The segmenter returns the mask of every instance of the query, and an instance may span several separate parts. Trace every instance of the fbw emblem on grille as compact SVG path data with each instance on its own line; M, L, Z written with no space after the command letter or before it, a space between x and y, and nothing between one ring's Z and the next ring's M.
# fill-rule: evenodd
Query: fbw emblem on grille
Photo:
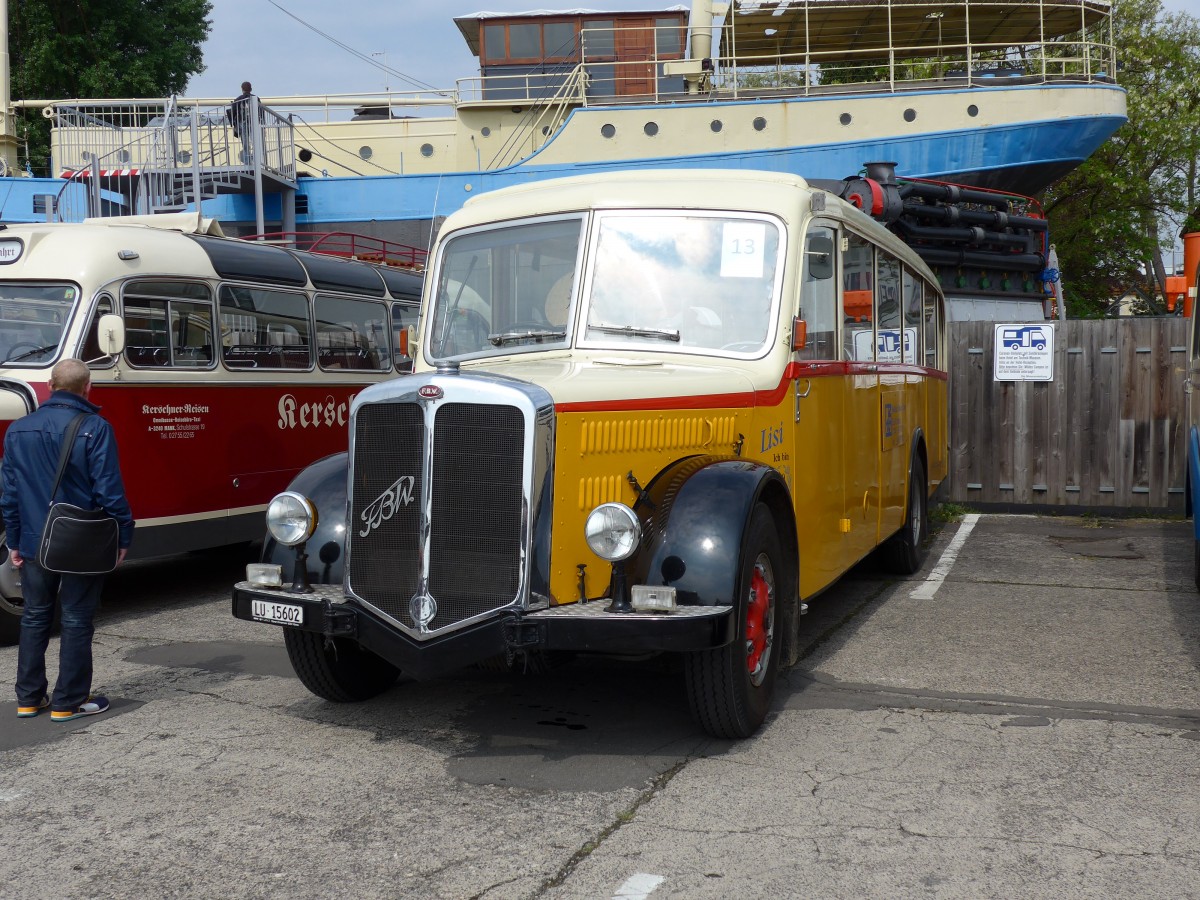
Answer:
M365 527L358 533L358 537L365 537L389 519L403 506L409 505L414 499L415 478L411 476L402 476L365 508L360 517Z
M439 386L430 384L421 386L417 392L419 396L425 399L435 400L443 397L443 390Z

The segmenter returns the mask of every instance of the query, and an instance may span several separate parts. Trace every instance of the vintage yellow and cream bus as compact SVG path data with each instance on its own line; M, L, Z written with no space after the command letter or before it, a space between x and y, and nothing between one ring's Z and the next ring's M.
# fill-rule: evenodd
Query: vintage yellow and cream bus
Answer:
M715 736L748 736L764 721L779 668L795 661L805 604L876 549L895 572L916 573L923 559L929 499L948 469L943 295L931 271L903 242L849 202L787 174L690 170L599 175L544 182L483 194L444 222L427 275L414 374L361 391L352 403L350 452L315 465L270 504L264 558L233 591L235 616L281 625L294 669L309 689L330 700L358 700L384 690L402 672L419 680L491 657L514 658L555 651L624 654L682 652L691 707L700 724Z
M131 558L155 556L261 539L265 506L298 472L318 458L347 448L350 402L361 388L412 368L406 339L417 323L421 276L397 269L199 233L196 215L147 217L152 224L0 225L0 432L49 396L49 371L58 360L74 356L90 362L93 385L91 397L114 427L126 489L137 523ZM16 640L21 612L19 572L4 564L0 566L0 643Z

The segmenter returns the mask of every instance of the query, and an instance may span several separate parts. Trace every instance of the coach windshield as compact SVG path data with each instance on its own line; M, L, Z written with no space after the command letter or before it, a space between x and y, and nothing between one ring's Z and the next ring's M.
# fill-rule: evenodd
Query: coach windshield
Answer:
M65 283L34 283L0 282L0 366L40 366L48 364L55 358L69 322L72 309L79 295L78 286Z

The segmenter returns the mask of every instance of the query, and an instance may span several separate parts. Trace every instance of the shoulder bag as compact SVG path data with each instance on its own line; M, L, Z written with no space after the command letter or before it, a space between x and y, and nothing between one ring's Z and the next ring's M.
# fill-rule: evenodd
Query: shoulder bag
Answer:
M102 510L87 510L71 504L54 500L62 481L74 442L86 413L80 413L70 423L65 434L47 518L38 549L37 564L45 570L66 574L92 575L109 573L116 568L119 550L119 528L115 519Z

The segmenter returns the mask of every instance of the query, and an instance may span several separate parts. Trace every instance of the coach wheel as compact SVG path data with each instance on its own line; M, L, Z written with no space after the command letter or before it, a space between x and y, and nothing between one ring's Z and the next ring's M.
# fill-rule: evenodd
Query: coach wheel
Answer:
M14 644L19 640L20 622L23 610L23 602L20 584L19 571L12 568L8 561L8 548L4 531L0 529L0 644Z
M898 574L911 575L919 571L924 561L926 553L925 541L928 534L928 504L925 466L920 458L915 458L909 474L909 488L904 523L899 531L884 544L883 550L885 567L890 571Z
M784 582L784 558L774 520L767 508L759 504L752 515L746 548L745 567L741 574L737 608L738 624L736 639L725 647L689 653L685 662L686 687L691 710L699 724L711 735L721 738L745 738L751 736L764 721L769 710L778 668L781 648L776 640L781 592Z
M366 700L381 693L394 684L400 674L398 669L352 640L341 638L326 638L320 634L288 628L284 631L285 645L294 671L306 688L319 697L335 702L352 702Z

